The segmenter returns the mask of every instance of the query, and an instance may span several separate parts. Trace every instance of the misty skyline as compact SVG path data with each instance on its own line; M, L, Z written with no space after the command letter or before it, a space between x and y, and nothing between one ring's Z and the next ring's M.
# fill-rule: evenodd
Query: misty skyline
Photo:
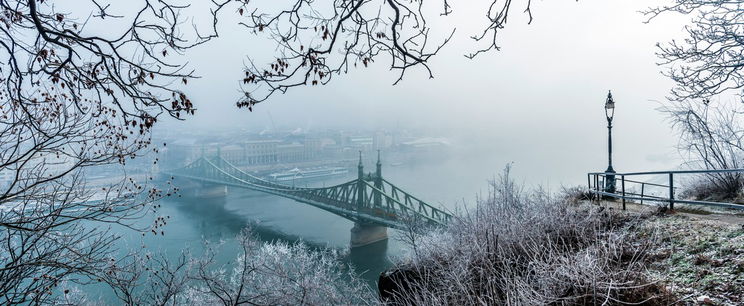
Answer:
M185 54L201 79L193 80L186 89L198 109L197 114L183 123L170 123L159 128L235 128L259 130L278 125L310 129L336 128L393 129L397 127L421 129L456 139L477 155L496 155L486 166L495 174L505 163L514 162L517 173L530 177L528 181L545 182L546 178L567 184L581 184L584 172L606 168L606 124L602 106L608 90L612 90L617 104L614 134L616 168L620 171L632 171L676 168L680 162L675 148L676 140L664 115L657 111L673 83L659 72L666 68L656 66L655 45L680 37L687 16L666 15L645 24L645 18L639 11L653 4L639 1L594 3L593 2L537 2L533 9L534 21L528 25L526 15L515 13L499 40L501 51L486 53L470 60L462 56L478 46L468 37L482 26L477 5L457 7L452 16L428 20L436 30L458 28L454 39L430 62L435 77L430 80L422 69L410 70L402 82L392 87L398 74L388 71L389 63L375 62L368 68L357 68L325 85L296 88L256 106L253 112L236 108L235 103L241 96L239 84L246 56L271 51L269 46L243 30L230 28L231 20L224 18L221 38ZM442 39L445 31L438 31L431 39ZM533 173L539 169L547 173Z

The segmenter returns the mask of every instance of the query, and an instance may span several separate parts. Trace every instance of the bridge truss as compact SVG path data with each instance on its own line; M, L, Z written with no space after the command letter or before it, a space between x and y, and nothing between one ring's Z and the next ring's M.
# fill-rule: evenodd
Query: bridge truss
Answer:
M287 198L320 208L355 222L380 225L395 228L404 228L407 221L423 222L435 225L445 224L451 220L452 216L444 211L426 203L401 189L382 177L381 164L378 157L376 173L364 174L361 155L358 168L358 178L354 180L334 186L318 188L308 188L289 186L265 180L249 174L241 170L218 155L212 158L203 156L183 168L164 172L168 175L208 183L248 189L275 195Z

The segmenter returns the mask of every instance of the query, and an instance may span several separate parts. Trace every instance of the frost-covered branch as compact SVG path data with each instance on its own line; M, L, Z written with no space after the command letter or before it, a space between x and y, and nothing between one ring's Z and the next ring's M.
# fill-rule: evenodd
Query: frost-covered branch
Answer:
M685 27L686 37L680 41L674 40L666 44L659 44L657 55L661 60L659 64L669 68L664 74L677 83L669 98L675 101L707 99L730 90L740 91L744 86L744 75L742 71L744 59L744 36L741 25L744 20L742 13L744 1L738 0L672 0L670 5L651 8L645 11L646 16L651 20L663 14L678 13L693 16L692 24Z

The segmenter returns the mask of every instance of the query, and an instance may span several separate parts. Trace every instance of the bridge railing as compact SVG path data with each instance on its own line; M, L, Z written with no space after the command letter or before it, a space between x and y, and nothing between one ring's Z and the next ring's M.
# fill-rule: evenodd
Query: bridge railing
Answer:
M411 217L412 214L415 214L430 222L440 224L446 224L451 220L452 216L444 211L429 204L409 194L387 181L383 180L388 186L391 192L387 194L384 184L382 190L367 182L364 183L372 192L369 193L368 200L373 203L373 198L375 194L380 195L382 203L386 206L377 208L386 208L394 210L397 214L403 214L407 217Z
M744 205L735 203L705 201L680 199L675 197L676 191L679 187L675 187L675 179L683 175L710 174L735 173L744 173L744 169L724 169L720 170L688 170L666 171L638 172L621 173L599 172L591 172L587 174L588 189L594 196L594 200L599 201L603 196L621 199L623 211L626 209L626 200L645 202L653 202L668 203L670 209L674 209L674 204L677 203L739 209L744 209ZM667 177L667 184L661 184L628 179L627 177L650 176L661 176ZM647 193L647 188L663 189L667 196L658 196ZM607 180L612 180L616 192L610 192L607 188ZM639 193L625 185L636 184L640 185L640 193Z

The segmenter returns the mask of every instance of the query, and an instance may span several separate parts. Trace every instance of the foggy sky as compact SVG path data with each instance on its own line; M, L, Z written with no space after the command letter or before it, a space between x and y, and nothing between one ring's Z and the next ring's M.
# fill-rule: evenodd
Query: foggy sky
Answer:
M261 129L272 126L271 117L279 125L309 129L358 127L371 129L420 128L429 130L431 134L451 137L467 157L483 163L483 173L453 173L457 175L481 175L484 180L510 162L514 162L517 174L529 182L573 185L587 182L585 172L606 169L606 124L603 107L607 91L611 88L617 104L614 133L615 169L619 171L637 171L671 169L679 165L676 140L662 114L656 110L672 85L656 64L655 44L681 37L685 16L667 16L646 24L638 11L660 1L533 1L534 22L528 26L520 8L516 6L500 39L501 51L483 54L472 61L462 56L478 47L468 36L476 34L485 24L486 3L482 1L463 1L453 4L455 13L447 17L431 16L429 21L437 32L431 34L432 40L442 40L454 26L458 29L455 38L430 62L436 78L429 80L424 70L411 70L399 85L391 86L398 74L388 70L388 63L380 58L371 67L352 70L349 74L336 77L329 85L293 89L255 107L253 113L235 108L234 104L241 95L238 81L242 78L245 55L270 55L274 48L223 19L221 38L187 54L190 64L202 78L191 82L188 91L198 109L197 115L186 122L169 124L159 127L167 129L236 128Z

